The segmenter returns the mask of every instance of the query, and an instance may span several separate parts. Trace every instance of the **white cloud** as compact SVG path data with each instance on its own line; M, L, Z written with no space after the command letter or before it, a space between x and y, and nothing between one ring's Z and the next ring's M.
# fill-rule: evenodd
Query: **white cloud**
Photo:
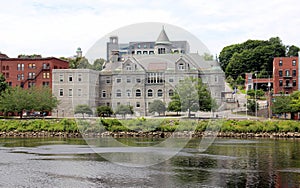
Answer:
M235 43L240 43L248 39L267 39L273 36L278 36L282 39L284 44L292 44L300 46L298 38L298 32L300 25L300 20L298 13L299 2L295 0L254 1L240 1L236 0L214 1L195 0L175 1L168 0L164 1L129 0L109 0L111 1L100 0L96 1L92 0L45 0L41 1L35 0L13 0L4 2L0 5L5 8L0 11L0 28L1 32L0 39L0 51L14 57L22 53L32 54L39 53L45 56L69 56L75 53L76 48L80 46L83 50L87 51L99 38L112 31L123 26L140 22L164 22L182 27L189 31L205 43L213 54L218 54L223 47Z

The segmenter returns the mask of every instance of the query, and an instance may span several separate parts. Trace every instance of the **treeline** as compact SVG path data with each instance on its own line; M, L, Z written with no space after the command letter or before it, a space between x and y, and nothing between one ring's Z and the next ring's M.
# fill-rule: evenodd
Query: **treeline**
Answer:
M234 44L227 46L223 48L219 55L219 61L221 67L225 73L227 78L230 77L235 80L240 76L244 77L244 73L258 71L258 77L267 77L272 74L273 66L273 58L275 57L298 56L299 47L292 45L290 46L284 45L279 37L273 37L268 40L248 40L240 44Z
M90 69L100 71L103 69L103 66L105 62L105 60L101 58L97 59L92 62L89 62L85 57L81 57L71 58L60 57L60 59L64 60L69 62L69 68L74 69Z

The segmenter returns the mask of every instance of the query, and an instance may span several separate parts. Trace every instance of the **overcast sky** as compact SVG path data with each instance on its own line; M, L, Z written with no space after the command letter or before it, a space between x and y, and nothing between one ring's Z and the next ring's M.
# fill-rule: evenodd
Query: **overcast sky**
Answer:
M147 0L10 0L1 2L0 21L0 51L6 54L10 57L15 57L20 54L40 54L43 56L68 57L74 55L77 47L81 47L84 54L100 39L109 33L119 28L133 24L147 22L157 22L170 24L182 28L195 36L203 42L212 54L219 54L223 47L232 44L241 43L249 39L259 39L266 40L272 37L279 36L285 45L293 45L300 46L299 38L300 24L300 1L296 0L267 0L263 1L259 0L246 1L240 0L184 0L180 1L172 0L155 0L151 1Z

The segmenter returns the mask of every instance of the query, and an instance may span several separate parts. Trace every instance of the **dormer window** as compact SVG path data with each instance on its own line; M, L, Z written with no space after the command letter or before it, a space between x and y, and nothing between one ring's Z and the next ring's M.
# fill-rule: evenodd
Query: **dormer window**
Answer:
M126 64L126 70L131 70L131 65L130 64Z
M179 63L178 66L179 71L180 70L184 70L185 68L184 63Z
M166 52L165 48L158 48L158 54L165 54Z

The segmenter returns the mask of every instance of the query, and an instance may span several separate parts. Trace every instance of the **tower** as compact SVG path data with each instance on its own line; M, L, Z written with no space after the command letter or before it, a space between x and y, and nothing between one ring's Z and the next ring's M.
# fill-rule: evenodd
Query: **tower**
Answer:
M76 56L79 58L83 57L82 56L82 51L80 47L78 47L76 51Z
M116 36L110 36L109 38L109 42L107 42L107 61L109 61L111 59L112 55L115 55L115 52L118 51L119 51L118 37Z
M155 43L155 47L154 48L155 54L166 54L171 52L171 44L172 44L169 39L164 29L164 26L163 26L161 31Z

